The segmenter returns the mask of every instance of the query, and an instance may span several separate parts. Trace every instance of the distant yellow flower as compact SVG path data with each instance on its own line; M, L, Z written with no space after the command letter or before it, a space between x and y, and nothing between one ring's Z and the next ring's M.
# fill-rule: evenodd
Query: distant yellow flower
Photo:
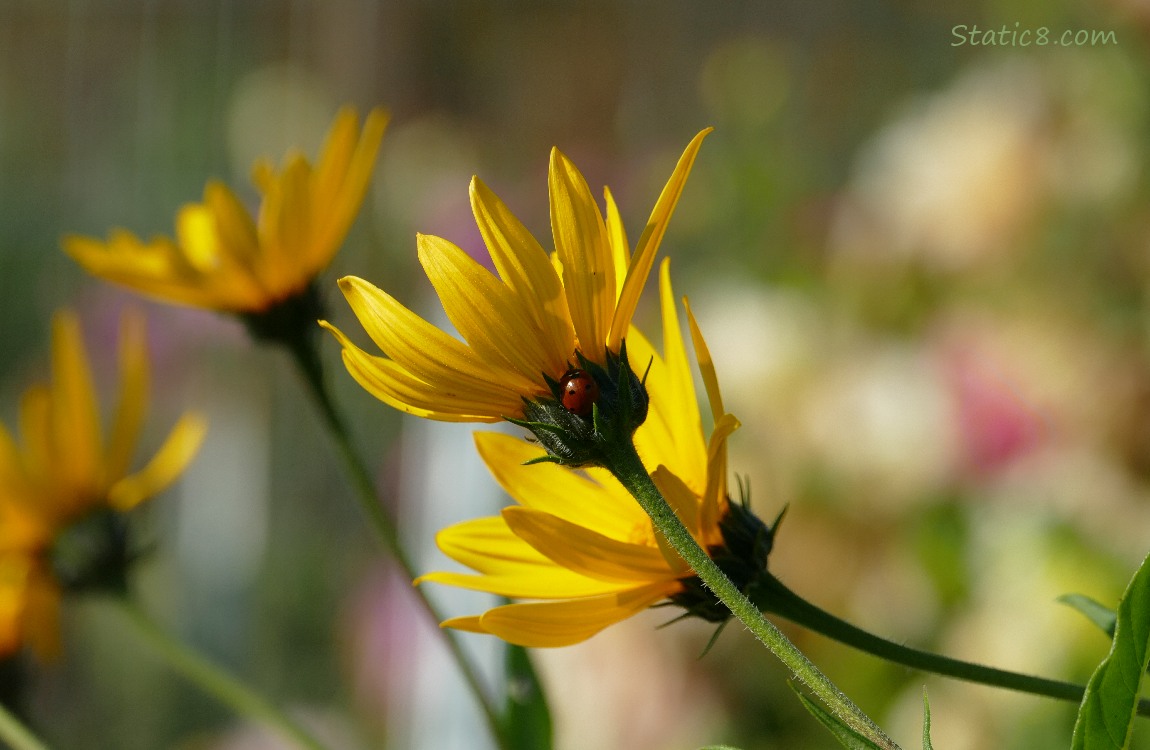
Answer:
M658 200L632 256L613 196L606 191L606 220L578 168L556 148L550 154L549 189L555 262L524 226L482 182L473 178L470 189L473 213L499 276L493 274L455 245L435 236L419 235L417 243L421 263L461 341L417 316L387 293L358 277L342 278L339 284L361 324L386 357L369 355L335 327L325 323L342 345L344 362L351 375L374 396L402 411L437 420L491 422L524 415L522 398L535 399L551 392L545 378L560 379L576 359L577 350L591 362L605 364L608 352L618 353L670 218L707 130L699 133L687 147Z
M501 516L467 521L443 530L436 538L441 551L477 573L434 572L417 579L484 591L516 599L538 600L495 607L480 615L455 618L442 623L447 627L492 634L512 643L538 648L574 644L660 601L684 593L693 572L671 547L664 543L635 499L604 469L592 468L578 472L555 464L523 465L542 454L542 448L506 434L476 433L478 450L497 480L518 504L504 509ZM664 342L662 359L633 327L626 339L636 361L653 361L646 383L651 395L648 419L636 432L635 443L657 486L700 545L712 551L725 543L719 524L728 513L726 439L740 424L724 411L713 364L688 308L698 361L716 421L709 442L705 441L689 363L681 334L665 260L660 275Z
M279 173L266 161L256 162L252 179L263 197L255 220L237 197L226 185L212 180L205 188L203 202L186 205L177 214L175 240L161 235L146 242L126 230L114 229L106 241L75 235L64 238L64 249L91 274L160 300L233 313L260 313L289 298L301 294L337 253L359 210L370 181L388 117L379 109L371 111L360 132L356 110L349 107L339 111L314 169L302 153L289 153Z
M201 417L188 412L179 420L155 456L139 471L128 473L147 409L149 378L143 318L135 314L125 314L121 322L119 359L120 373L118 406L105 442L88 359L75 315L60 311L53 321L52 382L28 388L20 404L20 446L0 422L0 655L9 653L27 641L41 656L50 656L58 649L57 615L60 591L47 557L62 530L100 508L124 512L164 489L180 475L197 451L207 427Z

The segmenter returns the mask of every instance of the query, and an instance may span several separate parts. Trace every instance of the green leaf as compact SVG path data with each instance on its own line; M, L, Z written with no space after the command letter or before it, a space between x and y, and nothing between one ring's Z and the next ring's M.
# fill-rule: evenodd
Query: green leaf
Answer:
M923 734L922 738L923 750L932 750L930 731L930 722L931 722L929 701L925 686L923 692L923 706L924 710L923 727Z
M882 750L876 744L859 734L821 706L796 689L795 691L801 701L808 711L828 729L843 746L849 750Z
M1110 652L1097 669L1088 683L1075 726L1072 743L1072 750L1099 750L1117 748L1124 750L1129 746L1141 682L1146 672L1150 641L1150 557L1146 558L1133 578L1118 607L1116 629Z
M725 745L709 745L698 749L701 750L741 750L733 746Z
M515 750L552 750L552 721L545 694L526 649L509 643L505 654L506 704L502 719L508 748Z
M1058 601L1071 607L1079 612L1105 632L1109 638L1113 638L1118 615L1114 611L1093 599L1081 594L1066 594L1058 597Z

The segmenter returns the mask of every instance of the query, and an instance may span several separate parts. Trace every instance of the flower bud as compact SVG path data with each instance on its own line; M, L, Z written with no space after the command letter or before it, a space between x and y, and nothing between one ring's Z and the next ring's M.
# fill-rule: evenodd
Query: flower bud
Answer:
M578 367L573 367L559 380L543 374L553 397L524 401L525 420L507 418L512 422L530 430L549 455L537 459L570 466L605 465L607 456L619 446L629 445L634 432L647 418L649 399L644 383L631 369L624 340L618 354L608 351L605 367L589 360L577 351Z

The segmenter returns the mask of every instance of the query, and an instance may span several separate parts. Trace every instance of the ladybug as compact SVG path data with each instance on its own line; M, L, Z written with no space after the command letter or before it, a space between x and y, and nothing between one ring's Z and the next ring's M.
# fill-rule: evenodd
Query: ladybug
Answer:
M591 375L585 371L577 369L569 370L560 380L559 384L562 405L569 411L581 417L588 417L592 412L593 404L597 402L600 394L599 386Z

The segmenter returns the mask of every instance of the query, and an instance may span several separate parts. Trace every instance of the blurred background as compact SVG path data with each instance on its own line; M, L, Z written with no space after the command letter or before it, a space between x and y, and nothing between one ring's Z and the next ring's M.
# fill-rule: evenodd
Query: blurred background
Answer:
M732 470L749 478L754 507L767 518L790 506L770 565L792 588L833 612L894 640L997 666L1083 682L1108 649L1107 638L1055 597L1078 591L1113 607L1150 541L1150 205L1149 201L1150 6L1141 0L825 3L454 2L338 0L0 0L0 419L12 427L21 390L46 374L50 313L64 304L80 311L101 384L112 389L117 313L129 303L147 310L156 378L150 448L183 408L203 409L212 421L207 443L184 481L135 516L154 550L137 576L147 609L179 635L291 710L339 748L483 748L475 711L411 600L408 583L391 574L350 496L334 452L286 356L250 345L238 323L205 312L153 305L87 277L58 250L62 233L170 233L176 210L220 177L254 201L247 170L258 155L278 159L294 144L312 155L339 104L386 105L392 115L372 193L347 244L323 279L333 321L358 331L333 282L344 273L368 278L428 317L440 312L415 257L414 232L436 233L484 256L468 205L467 180L478 173L548 246L547 151L559 145L598 189L609 183L634 241L681 149L702 126L713 125L664 242L678 293L689 295L714 354L729 407L745 425L732 439ZM576 647L536 654L556 712L559 748L669 750L725 742L747 749L836 747L792 696L784 668L735 626L701 659L711 628L650 612ZM274 748L278 744L175 677L139 643L119 613L98 599L72 599L65 605L65 656L55 665L27 664L29 721L58 748ZM931 697L935 746L949 749L1065 747L1075 706L923 676L789 628L809 656L902 743L918 745L923 686ZM424 570L444 568L431 537L446 523L493 513L506 502L474 455L469 429L402 418L354 385L328 343L329 378ZM1066 31L1112 32L1110 44L1023 46L1010 32L985 45L985 29L1041 32L1056 40ZM451 614L476 613L490 601L440 588L432 592ZM496 678L500 647L492 638L465 637ZM655 295L647 294L638 321L656 332Z

